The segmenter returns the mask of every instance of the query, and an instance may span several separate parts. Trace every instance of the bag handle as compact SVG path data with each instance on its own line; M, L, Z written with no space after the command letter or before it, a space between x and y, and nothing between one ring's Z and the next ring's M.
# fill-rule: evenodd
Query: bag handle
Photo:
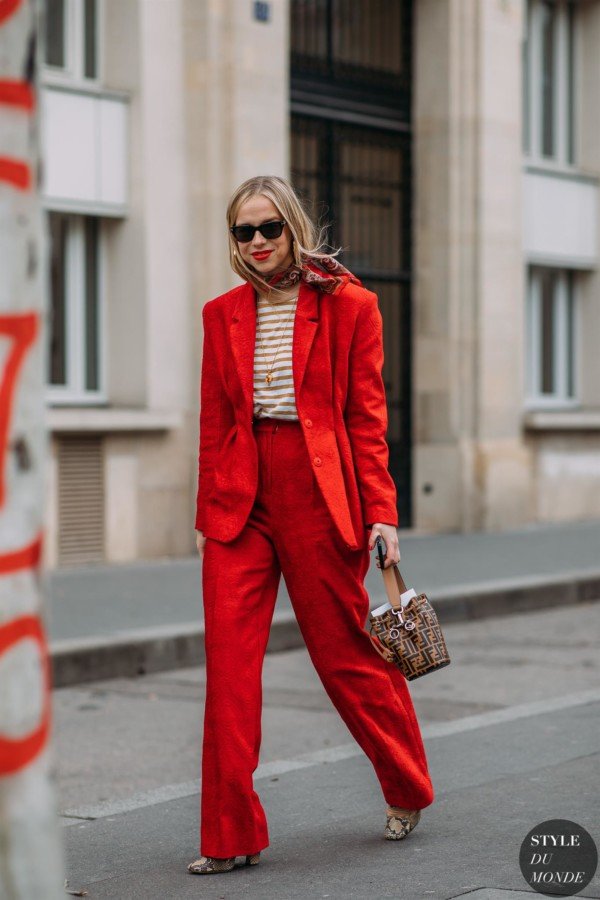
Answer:
M402 610L400 595L408 590L396 563L392 565L381 570L388 599L393 608L397 610Z
M383 553L382 548L385 547L385 543L379 534L376 539L378 543L378 554L381 570L388 599L392 607L399 612L402 608L400 595L408 590L396 563L386 568L383 568Z

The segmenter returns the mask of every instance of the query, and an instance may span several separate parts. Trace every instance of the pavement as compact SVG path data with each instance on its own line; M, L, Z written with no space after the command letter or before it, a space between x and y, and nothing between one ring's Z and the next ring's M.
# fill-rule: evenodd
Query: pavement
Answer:
M50 643L54 686L61 687L107 678L125 677L198 665L204 661L200 557L196 557L55 570L45 573L46 595L45 621ZM600 597L600 520L562 524L540 525L493 533L422 535L400 529L401 571L407 585L427 594L443 624L586 602ZM268 647L269 652L299 647L304 644L282 579ZM374 607L385 601L383 581L373 558L365 583Z
M568 819L584 827L600 846L599 762L600 706L600 607L594 597L585 602L448 622L444 629L452 665L408 684L423 734L435 796L416 829L402 842L383 841L384 800L372 766L338 715L315 672L305 647L268 654L264 663L261 755L254 783L268 817L269 843L256 867L237 866L235 871L209 878L186 873L187 863L199 856L201 747L206 674L203 666L79 684L54 690L52 747L69 891L86 891L88 900L180 900L195 897L262 900L364 900L429 898L479 900L535 900L536 894L520 872L519 849L529 830L550 819ZM600 899L600 871L577 896Z

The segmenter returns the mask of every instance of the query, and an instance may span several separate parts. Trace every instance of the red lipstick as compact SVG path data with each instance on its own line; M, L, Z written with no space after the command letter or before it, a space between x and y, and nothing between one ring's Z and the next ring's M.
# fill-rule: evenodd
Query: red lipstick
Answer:
M267 258L273 252L271 249L267 251L255 252L251 254L255 259L259 260L263 260Z

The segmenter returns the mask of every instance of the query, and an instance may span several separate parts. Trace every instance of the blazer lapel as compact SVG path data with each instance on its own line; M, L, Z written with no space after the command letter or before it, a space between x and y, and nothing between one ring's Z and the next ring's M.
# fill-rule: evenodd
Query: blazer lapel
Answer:
M234 307L230 324L230 346L234 362L242 389L245 404L247 408L247 417L252 418L253 398L254 357L256 334L256 309L254 289L250 283L246 282L241 289L236 303Z
M304 377L308 359L319 321L319 290L301 280L299 291L294 328L293 341L292 363L296 402L298 402L300 391Z
M247 282L243 285L234 307L229 328L231 351L240 382L248 414L252 417L254 384L254 359L256 336L256 308L254 288ZM296 402L299 395L313 341L315 336L319 319L319 291L301 280L300 284L294 324L292 358L292 365Z

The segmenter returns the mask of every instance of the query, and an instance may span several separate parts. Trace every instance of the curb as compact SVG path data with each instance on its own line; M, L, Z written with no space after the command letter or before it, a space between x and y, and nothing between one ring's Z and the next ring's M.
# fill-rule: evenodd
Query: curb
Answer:
M122 677L130 677L202 665L205 661L204 628L197 623L132 631L125 634L103 638L84 638L50 643L50 654L53 688L71 686L92 681ZM303 646L303 640L293 613L283 613L273 619L267 652L274 652Z
M205 663L204 628L196 623L185 623L177 626L131 631L118 636L85 638L52 642L49 647L53 688L67 687L98 680L122 677L130 677L201 665ZM564 577L553 576L510 579L496 582L454 587L429 598L442 624L508 615L554 607L595 601L600 599L600 570L574 572ZM304 642L293 611L274 615L266 652L274 652L303 647ZM371 595L371 607L376 607L378 598Z

